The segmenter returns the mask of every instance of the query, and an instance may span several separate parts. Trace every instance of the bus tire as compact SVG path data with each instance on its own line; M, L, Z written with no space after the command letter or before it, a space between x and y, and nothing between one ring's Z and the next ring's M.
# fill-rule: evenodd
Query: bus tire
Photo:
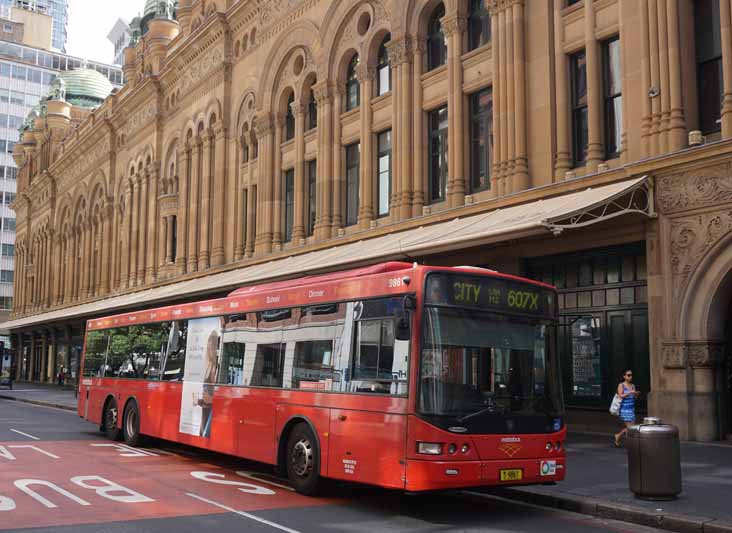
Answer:
M323 488L323 480L320 475L320 456L318 444L315 436L309 425L305 423L298 423L289 434L285 460L288 478L295 489L298 493L309 496L316 495Z
M140 446L143 442L143 437L140 433L140 415L138 406L136 401L133 400L128 402L125 408L122 425L122 436L125 443L132 447Z
M113 441L119 440L120 434L120 430L118 426L118 421L119 415L117 403L114 398L110 398L105 405L103 416L103 424L104 432L107 438Z

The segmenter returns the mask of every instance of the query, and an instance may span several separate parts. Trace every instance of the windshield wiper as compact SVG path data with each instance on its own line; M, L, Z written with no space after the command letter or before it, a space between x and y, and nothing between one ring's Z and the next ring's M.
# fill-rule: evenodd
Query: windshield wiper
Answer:
M477 411L458 418L458 422L462 423L472 418L480 416L487 413L491 413L496 412L504 413L507 411L505 407L499 411L500 407L496 405L492 405Z

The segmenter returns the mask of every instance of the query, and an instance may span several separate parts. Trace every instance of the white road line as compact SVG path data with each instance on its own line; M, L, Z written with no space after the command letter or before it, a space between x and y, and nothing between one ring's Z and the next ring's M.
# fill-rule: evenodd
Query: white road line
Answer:
M250 519L277 529L290 533L301 533L301 532L256 516L245 512L236 510L223 504L210 500L192 493L185 493L190 497L227 511Z
M10 431L14 432L21 435L29 438L35 440L40 440L40 438L18 430L11 428L10 427Z

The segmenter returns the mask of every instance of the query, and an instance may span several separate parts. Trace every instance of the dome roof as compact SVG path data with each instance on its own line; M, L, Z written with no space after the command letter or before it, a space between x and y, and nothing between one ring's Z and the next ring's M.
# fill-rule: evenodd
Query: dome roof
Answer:
M101 104L104 100L112 92L113 87L110 81L102 74L94 70L87 68L79 68L60 73L59 76L65 83L66 101L76 106L91 108L96 107Z

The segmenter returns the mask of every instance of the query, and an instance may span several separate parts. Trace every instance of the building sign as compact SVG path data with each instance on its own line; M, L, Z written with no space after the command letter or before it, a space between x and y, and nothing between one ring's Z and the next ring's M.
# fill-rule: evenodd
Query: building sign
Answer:
M591 317L581 317L574 321L571 326L572 368L573 392L574 396L595 397L600 397L602 393L602 383L599 343L599 328L598 319Z

